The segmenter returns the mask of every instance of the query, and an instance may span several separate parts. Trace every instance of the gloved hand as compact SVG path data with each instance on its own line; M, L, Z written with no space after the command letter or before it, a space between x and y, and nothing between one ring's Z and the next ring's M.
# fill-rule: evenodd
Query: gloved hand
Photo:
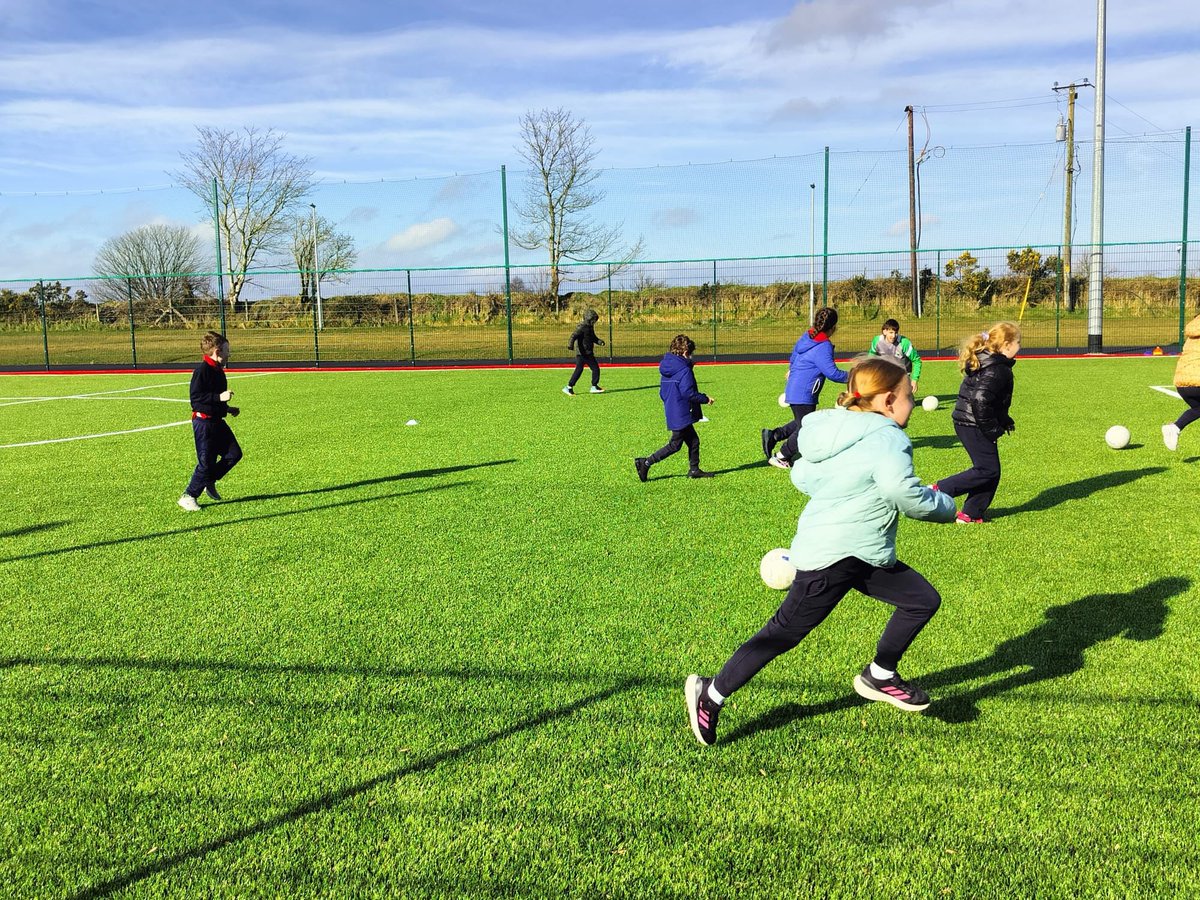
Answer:
M228 409L228 414L233 417L237 417L240 413L240 408L231 406Z
M223 402L227 402L231 399L233 395L232 391L227 389L219 394L219 400Z

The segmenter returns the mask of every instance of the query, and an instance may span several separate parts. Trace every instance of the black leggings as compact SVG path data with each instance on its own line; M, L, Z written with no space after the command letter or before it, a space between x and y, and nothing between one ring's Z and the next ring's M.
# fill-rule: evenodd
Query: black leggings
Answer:
M887 568L874 566L854 557L847 557L823 569L812 571L799 571L781 606L761 630L741 646L726 663L714 680L714 687L722 695L729 696L748 682L773 659L793 648L829 615L842 598L852 589L892 605L895 609L879 639L874 661L884 669L895 670L907 648L940 607L941 599L937 591L920 573L899 561Z
M1200 387L1193 387L1185 386L1176 388L1177 392L1189 408L1179 416L1175 424L1181 431L1194 421L1200 418Z
M805 417L816 409L816 404L789 404L795 418L790 422L773 430L771 436L774 441L783 443L778 452L789 461L793 460L797 453L798 432Z
M688 451L689 468L693 471L699 469L700 461L700 439L693 425L689 425L683 429L672 431L669 442L646 459L648 464L654 464L676 453L686 444Z
M600 368L597 360L593 353L588 355L577 354L575 368L573 373L567 385L573 388L579 379L585 366L591 367L591 383L593 387L599 386L600 376Z
M1001 468L997 442L986 437L978 427L955 424L955 431L967 452L972 463L970 468L951 476L938 480L937 484L940 491L954 498L965 493L967 497L962 506L962 513L973 519L981 519L993 501L1001 479Z

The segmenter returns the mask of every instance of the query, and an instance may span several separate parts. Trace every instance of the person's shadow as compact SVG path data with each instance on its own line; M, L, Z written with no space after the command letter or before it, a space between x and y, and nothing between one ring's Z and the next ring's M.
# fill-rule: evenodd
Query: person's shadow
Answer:
M992 519L1026 512L1043 511L1072 500L1081 499L1099 491L1122 486L1143 477L1159 474L1168 470L1162 466L1151 466L1137 469L1114 471L1045 489L1035 497L1018 506L1007 508L993 508L989 514Z
M1084 668L1086 650L1108 640L1120 637L1137 641L1151 641L1163 633L1168 609L1166 600L1187 590L1192 582L1183 576L1160 579L1128 593L1090 595L1046 610L1046 620L1025 634L1001 643L989 656L921 677L918 682L936 697L926 714L950 723L968 722L978 717L978 701L1021 687L1071 674ZM939 696L937 690L993 677L1002 676L955 694Z

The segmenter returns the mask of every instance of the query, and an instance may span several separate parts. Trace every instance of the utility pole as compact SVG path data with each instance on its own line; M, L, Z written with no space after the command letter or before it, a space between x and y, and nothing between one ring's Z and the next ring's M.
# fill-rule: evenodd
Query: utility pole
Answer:
M1064 200L1064 221L1061 257L1064 289L1066 296L1068 311L1074 311L1074 298L1071 288L1073 182L1074 166L1074 120L1075 102L1078 95L1077 88L1092 85L1086 79L1081 82L1060 86L1056 83L1052 89L1056 92L1063 90L1068 91L1068 109L1065 133L1066 151Z
M917 234L916 211L914 135L914 111L912 105L904 107L907 116L908 138L908 158L910 225L910 266L912 289L912 310L914 315L920 316L919 287L917 265Z

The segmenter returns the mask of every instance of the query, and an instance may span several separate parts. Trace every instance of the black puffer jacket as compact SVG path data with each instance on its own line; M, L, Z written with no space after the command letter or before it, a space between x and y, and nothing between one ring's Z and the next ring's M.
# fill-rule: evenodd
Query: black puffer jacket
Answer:
M1014 423L1009 414L1013 388L1013 368L1015 360L1001 354L982 351L978 353L979 368L964 375L952 415L952 420L955 424L978 428L988 439L995 441L1005 433L1013 430Z
M579 356L594 356L594 345L604 346L605 342L596 335L594 325L598 319L598 315L594 310L589 310L583 315L583 320L577 327L570 337L568 349L574 349Z

